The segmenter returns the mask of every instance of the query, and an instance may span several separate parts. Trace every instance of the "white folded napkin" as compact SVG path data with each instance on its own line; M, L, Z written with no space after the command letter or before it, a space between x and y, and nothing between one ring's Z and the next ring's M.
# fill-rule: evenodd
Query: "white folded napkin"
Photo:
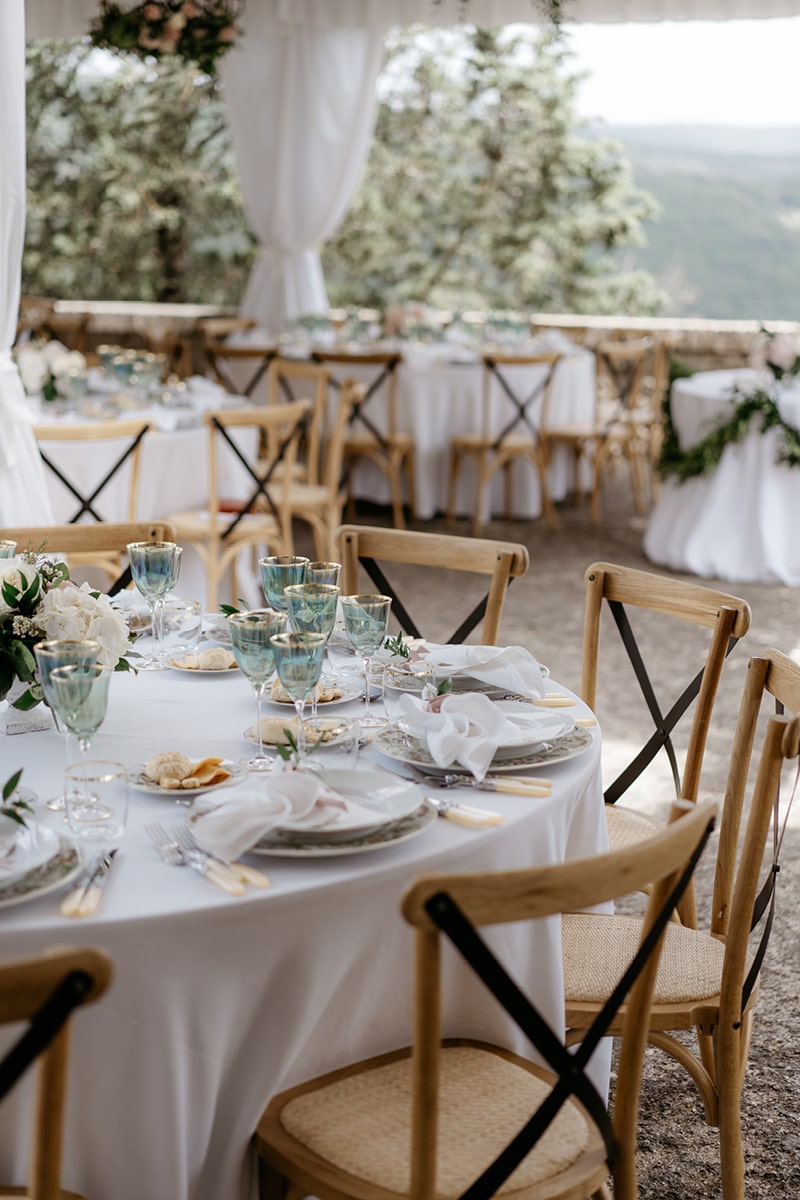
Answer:
M456 762L468 769L479 782L484 778L495 753L500 745L518 736L519 730L488 697L480 693L447 694L442 701L438 712L432 712L426 702L407 694L401 697L399 705L403 727L415 736L424 740L435 763L441 767L446 767Z
M224 803L197 818L193 826L194 837L201 848L226 860L234 860L253 846L272 829L320 830L339 821L344 812L352 819L363 814L366 823L375 818L375 813L340 795L330 788L314 773L296 770L283 770L271 777L262 785L239 789Z
M545 696L545 673L535 658L523 646L439 645L429 644L414 653L414 657L431 663L435 668L437 676L445 678L463 674L517 694L530 697Z

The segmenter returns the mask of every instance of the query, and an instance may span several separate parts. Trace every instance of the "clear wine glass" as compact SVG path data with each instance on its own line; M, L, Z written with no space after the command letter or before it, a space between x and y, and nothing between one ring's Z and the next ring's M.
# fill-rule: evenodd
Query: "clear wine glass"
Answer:
M0 559L9 559L16 556L17 545L17 541L2 539L4 540L0 540Z
M50 673L48 683L59 718L77 740L82 760L86 760L93 736L104 720L107 709L109 682L113 671L108 667L95 664L86 666L75 665L56 667Z
M137 669L159 670L164 668L163 633L163 611L165 599L174 589L179 577L182 548L171 542L134 542L127 546L133 580L137 588L146 601L151 611L154 647L152 657L143 659Z
M65 735L66 749L66 767L70 768L74 759L74 742L72 733L59 720L54 694L50 687L50 675L54 669L64 666L90 666L97 663L101 648L98 642L89 639L81 640L58 639L36 643L33 648L36 665L37 676L47 703L53 713L56 728ZM45 806L52 811L63 811L65 807L64 797L62 793L45 800Z
M325 646L327 639L323 633L280 633L271 639L277 673L281 683L293 700L298 722L297 746L299 760L303 760L306 753L304 710L306 700L313 692L320 677Z
M272 608L284 613L289 612L283 590L288 586L305 582L308 559L304 557L292 556L270 556L259 559L262 587L267 602Z
M338 586L340 580L341 564L334 562L310 561L306 569L305 582Z
M341 598L341 602L347 636L355 651L362 656L365 680L365 699L364 714L360 722L363 727L378 728L388 723L386 717L378 717L371 714L370 705L372 656L379 650L385 641L391 604L391 597L375 594L360 594Z
M230 632L233 652L242 671L251 683L256 699L256 725L258 745L257 754L247 760L245 764L250 771L270 771L274 761L264 753L261 714L262 700L267 683L275 669L275 658L271 638L286 629L288 619L286 614L273 609L262 609L236 613L228 617L228 627Z
M320 633L324 635L326 648L335 624L339 591L338 585L307 583L285 587L284 593L287 602L290 625L294 633ZM311 720L315 722L317 714L317 691L312 692Z

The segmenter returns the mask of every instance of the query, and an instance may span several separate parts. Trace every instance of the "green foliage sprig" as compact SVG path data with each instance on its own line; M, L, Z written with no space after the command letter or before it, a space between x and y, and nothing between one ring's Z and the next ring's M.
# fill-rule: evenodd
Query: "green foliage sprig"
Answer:
M151 0L128 7L106 0L101 0L101 12L89 28L92 43L101 48L126 51L144 57L176 56L197 65L206 75L214 76L219 58L224 56L242 33L236 23L242 6L226 0Z
M19 797L14 798L14 794L19 784L22 773L21 768L7 780L2 789L2 804L0 804L0 813L21 825L26 827L26 820L24 814L32 811L31 806Z
M409 649L403 639L403 634L400 630L394 638L386 637L384 644L384 648L388 650L391 654L397 657L409 658Z
M800 432L783 420L775 400L764 389L757 389L749 395L736 389L734 393L735 403L733 412L729 419L710 431L706 436L686 451L681 450L670 416L668 403L665 403L665 436L658 470L662 477L675 477L679 482L714 471L718 466L725 449L744 440L754 420L759 419L762 433L774 428L781 429L783 436L783 446L778 455L777 462L791 467L800 466Z
M286 740L285 743L275 742L275 748L280 757L286 762L294 762L297 766L301 766L301 758L299 748L296 737L290 729L284 728L283 733ZM306 755L313 753L322 743L325 738L321 735L312 745L306 747Z

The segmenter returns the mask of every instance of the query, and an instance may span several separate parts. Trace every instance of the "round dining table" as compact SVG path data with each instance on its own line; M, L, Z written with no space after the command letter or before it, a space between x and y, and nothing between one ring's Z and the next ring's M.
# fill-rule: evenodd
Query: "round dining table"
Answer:
M170 828L187 820L187 807L131 785L127 827L96 914L77 921L58 913L66 887L0 908L0 952L4 960L36 954L51 946L88 943L104 948L114 961L114 979L107 996L74 1017L61 1184L94 1200L253 1200L257 1171L249 1140L264 1106L278 1090L360 1058L410 1043L412 1035L413 938L398 909L411 882L422 873L503 870L532 867L602 852L607 846L600 774L600 735L595 725L584 752L546 766L553 792L544 798L456 789L438 794L496 810L505 818L499 826L472 829L438 818L408 841L331 857L248 854L245 861L267 872L272 887L231 897L200 874L164 863L144 830L154 820ZM167 670L113 676L107 719L94 739L90 755L134 766L160 751L179 750L195 760L213 754L237 761L253 750L242 734L255 718L252 689L238 670L206 674ZM560 925L557 919L489 930L488 939L558 1033L564 1036ZM527 1053L529 1046L450 949L444 949L444 1034L488 1038ZM61 787L65 756L64 738L54 730L0 738L3 777L23 766L23 784L45 798ZM26 1078L5 1101L0 1137L0 1180L20 1184L26 1179L28 1146L24 1105L33 1087ZM326 766L384 767L404 771L404 764L367 749L317 749L314 756ZM36 817L68 835L63 818L37 801ZM596 1084L607 1087L609 1062L602 1051L592 1063ZM362 702L354 698L336 712L355 716ZM580 701L568 712L589 716ZM265 704L272 716L287 709Z
M742 441L724 448L718 464L707 472L679 482L672 478L665 479L645 532L644 549L651 562L679 571L735 582L783 583L789 586L800 586L800 546L796 533L796 515L800 510L800 469L780 463L783 435L779 427L763 430L757 416ZM674 382L670 396L671 418L681 450L686 451L732 415L737 398L759 389L773 393L783 421L800 430L800 387L794 382L776 387L769 373L748 368L705 372Z

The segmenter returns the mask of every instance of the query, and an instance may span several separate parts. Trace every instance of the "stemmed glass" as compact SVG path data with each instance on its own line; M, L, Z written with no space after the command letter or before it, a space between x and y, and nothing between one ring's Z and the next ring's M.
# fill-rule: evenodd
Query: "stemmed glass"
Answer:
M341 564L334 562L315 561L307 563L305 578L306 583L324 584L338 586L341 572Z
M56 710L60 719L77 740L82 760L86 760L93 736L104 720L107 709L109 683L112 671L108 666L94 665L73 665L56 667L50 672L48 686L51 692Z
M0 559L9 559L15 557L17 548L17 542L12 540L4 540L0 540Z
M324 637L326 647L335 624L339 589L336 585L307 583L286 587L284 592L288 608L288 612L291 628L294 633L321 633ZM312 694L312 704L311 719L315 721L317 714L317 694L315 689Z
M297 749L300 760L305 757L306 749L304 710L306 700L313 692L320 677L325 646L327 639L323 633L283 633L272 637L271 642L274 651L276 668L280 681L294 702L298 723Z
M391 603L391 597L374 594L360 594L342 598L341 602L347 636L355 651L362 656L365 679L365 699L364 714L360 722L363 727L377 728L387 724L386 718L373 716L370 711L371 669L372 656L380 649L385 640Z
M272 609L260 609L232 614L228 618L228 627L230 632L233 652L241 669L250 682L256 698L256 724L258 744L257 754L245 761L249 771L266 771L272 768L272 759L264 753L262 730L261 709L263 695L268 681L275 669L275 660L271 638L285 630L288 618L286 614Z
M137 588L146 601L151 611L154 647L152 656L139 664L139 669L158 670L164 668L163 633L163 612L165 599L173 590L179 577L182 548L171 542L134 542L127 546L133 580Z
M267 602L272 608L284 613L288 611L284 590L288 586L305 582L308 559L304 557L292 556L270 556L259 559L262 587Z
M90 666L97 663L101 648L98 642L89 639L81 640L60 639L36 643L33 648L38 678L48 705L53 713L57 729L65 734L66 742L66 767L71 767L73 760L73 740L69 729L60 725L54 691L49 684L52 671L61 666ZM45 800L46 807L53 811L64 811L65 805L63 793Z

